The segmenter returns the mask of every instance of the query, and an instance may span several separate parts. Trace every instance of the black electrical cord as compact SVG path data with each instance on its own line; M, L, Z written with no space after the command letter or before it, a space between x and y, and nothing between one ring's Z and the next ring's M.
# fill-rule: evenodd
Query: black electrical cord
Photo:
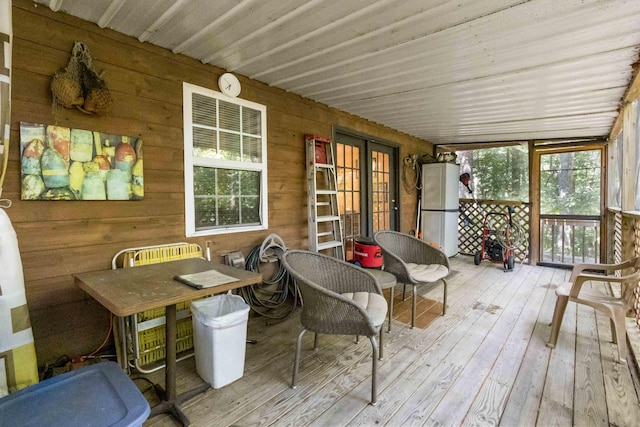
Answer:
M41 376L41 381L45 380L52 377L54 373L53 368L61 368L71 362L71 358L66 355L61 355L55 362L51 364L46 364L43 369Z
M147 388L143 389L142 390L139 386L138 388L142 394L144 394L148 391L152 389L154 389L157 393L158 389L157 384L153 383L152 381L145 377L139 377L131 377L132 381L137 381L141 380L149 384ZM162 394L157 394L160 399L162 398Z
M240 293L253 310L260 315L275 321L279 321L283 320L291 314L298 304L298 298L299 292L294 279L287 271L278 259L278 269L271 278L265 279L260 284L244 287L240 289ZM261 245L259 245L252 249L245 261L245 269L254 272L259 272L261 263L260 256ZM288 297L292 294L292 298Z

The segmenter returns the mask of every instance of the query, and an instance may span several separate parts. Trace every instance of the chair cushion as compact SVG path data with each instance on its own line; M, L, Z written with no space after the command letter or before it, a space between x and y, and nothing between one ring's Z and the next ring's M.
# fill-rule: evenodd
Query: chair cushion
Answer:
M341 295L353 300L357 304L364 308L369 315L374 326L379 326L383 324L385 320L387 312L387 303L385 298L381 295L375 293L363 292L356 292L354 293L343 293Z
M406 263L408 271L412 279L418 282L428 283L435 282L447 276L449 272L447 268L440 264L424 264Z

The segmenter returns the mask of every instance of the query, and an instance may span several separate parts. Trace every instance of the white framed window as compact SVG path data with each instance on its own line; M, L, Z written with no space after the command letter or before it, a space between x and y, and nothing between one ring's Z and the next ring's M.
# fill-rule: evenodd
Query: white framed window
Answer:
M186 237L188 237L268 229L266 127L266 106L241 99L229 97L219 92L190 84L183 83L184 144L185 204Z

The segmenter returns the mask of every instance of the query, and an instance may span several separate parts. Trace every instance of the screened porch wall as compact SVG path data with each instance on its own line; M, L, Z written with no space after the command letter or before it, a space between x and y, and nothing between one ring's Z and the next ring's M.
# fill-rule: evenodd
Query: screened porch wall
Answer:
M607 262L618 262L640 255L640 134L638 127L640 112L638 108L638 99L640 95L640 74L637 73L624 97L622 107L611 132L607 149L607 222L607 239L609 246L607 257ZM637 362L640 358L640 289L637 285L635 288L626 288L624 293L630 309L627 318L627 330L632 350ZM622 292L614 288L614 292Z
M530 256L529 252L530 244L529 240L531 217L530 213L531 207L529 203L489 200L461 199L459 201L460 210L458 222L458 248L460 253L473 256L477 251L481 250L483 230L486 213L491 212L495 212L507 214L507 208L511 205L514 209L513 220L522 227L526 239L514 249L514 255L517 262L526 263L530 262ZM499 223L492 226L494 230L503 230L506 226L506 221L503 223Z

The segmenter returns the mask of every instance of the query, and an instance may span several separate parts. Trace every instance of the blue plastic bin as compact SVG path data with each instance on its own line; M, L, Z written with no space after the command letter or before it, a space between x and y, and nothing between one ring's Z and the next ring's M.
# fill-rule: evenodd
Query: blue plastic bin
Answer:
M0 426L39 426L76 426L80 427L99 426L141 426L150 414L149 404L136 386L115 362L102 362L60 375L26 388L0 399Z

